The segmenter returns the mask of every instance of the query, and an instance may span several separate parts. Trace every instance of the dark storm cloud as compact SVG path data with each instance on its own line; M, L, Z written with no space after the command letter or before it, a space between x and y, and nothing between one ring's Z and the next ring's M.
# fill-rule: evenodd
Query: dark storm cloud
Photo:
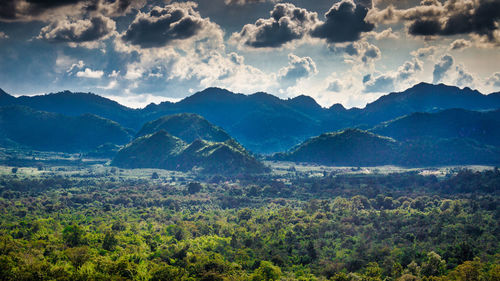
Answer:
M107 17L101 16L95 16L88 20L79 20L75 22L70 22L67 20L56 21L45 27L41 31L37 39L44 39L51 42L80 43L85 42L89 42L104 38L111 34L115 29L115 22Z
M304 37L312 26L318 22L318 18L317 13L308 11L304 9L296 7L292 4L286 3L281 4L277 4L271 12L271 17L267 19L259 19L253 24L246 24L241 31L233 34L232 39L240 44L255 48L275 48L280 47L287 43Z
M435 64L433 72L433 83L437 83L441 81L449 70L452 68L454 61L453 57L450 55L443 55L445 56L441 57L440 61Z
M59 8L69 7L72 8L66 12L73 14L84 14L90 12L98 12L108 16L116 16L123 15L130 11L131 7L141 8L144 0L135 1L129 0L117 0L113 1L109 0L2 0L0 4L0 20L9 21L24 21L39 20L48 21L52 20L50 13Z
M479 0L475 1L457 0L447 0L442 3L438 1L426 1L417 6L406 9L397 9L391 5L382 10L375 9L371 11L368 17L371 22L387 23L391 23L399 21L409 21L408 33L417 36L449 36L461 34L475 34L485 36L491 41L496 40L494 37L494 31L498 30L498 22L500 19L500 1L496 0Z
M439 33L441 29L441 23L436 19L426 20L422 20L421 19L414 21L409 27L408 32L413 35L420 35L424 36L435 35Z
M122 37L123 41L145 48L160 47L167 45L174 40L178 40L187 39L196 35L210 22L200 17L193 9L193 5L168 5L164 7L155 7L148 13L139 13Z
M340 2L335 4L325 15L326 21L316 26L311 32L311 36L326 39L328 43L348 42L355 41L359 39L362 32L368 32L374 29L374 25L364 20L368 12L368 8L360 4L356 5L352 0L343 0Z
M0 20L30 20L44 14L46 12L53 9L76 4L84 2L88 2L90 6L94 6L87 0L56 0L52 1L48 0L3 0L0 6Z

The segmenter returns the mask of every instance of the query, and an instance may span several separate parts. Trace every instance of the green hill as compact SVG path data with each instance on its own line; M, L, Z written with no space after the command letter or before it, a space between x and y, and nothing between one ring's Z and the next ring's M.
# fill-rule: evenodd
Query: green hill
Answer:
M13 142L23 146L38 150L70 152L83 152L92 150L103 144L108 143L120 145L125 144L130 141L131 137L130 133L116 122L95 115L87 114L79 116L66 116L61 114L38 111L28 107L22 106L6 106L0 108L0 137L3 143Z
M136 136L142 136L154 133L160 130L165 130L170 134L179 138L188 143L190 143L197 139L202 139L207 141L222 142L231 139L231 138L225 131L209 122L199 115L190 113L182 113L162 117L156 120L146 123Z
M498 147L488 145L469 138L447 138L425 137L402 141L397 141L393 139L357 129L350 129L334 133L328 133L309 139L289 152L276 154L272 158L276 160L280 160L340 166L358 166L399 165L411 167L424 166L449 165L484 164L500 164L500 151Z
M120 150L116 155L111 164L123 168L151 168L172 169L176 167L172 160L176 158L182 151L186 147L186 143L180 139L167 133L166 131L162 130L152 134L137 138L132 142Z
M412 140L416 140L423 137L430 138L469 138L485 144L500 146L500 110L482 112L472 111L461 109L450 109L434 113L415 113L387 122L382 123L371 130L374 133L391 137L401 141Z
M194 168L203 173L220 174L257 173L267 172L267 168L252 156L240 145L235 141L231 139L224 142L211 142L199 139L194 141L188 145L180 139L171 135L164 130L160 130L152 134L140 137L135 140L119 151L110 165L126 168L156 168L172 170L188 171Z
M332 133L326 133L308 140L293 149L288 153L276 155L277 159L284 160L302 162L308 162L329 165L338 165L371 166L388 164L394 161L392 157L397 147L397 142L390 138L381 136L365 131L357 129L348 129L343 131Z

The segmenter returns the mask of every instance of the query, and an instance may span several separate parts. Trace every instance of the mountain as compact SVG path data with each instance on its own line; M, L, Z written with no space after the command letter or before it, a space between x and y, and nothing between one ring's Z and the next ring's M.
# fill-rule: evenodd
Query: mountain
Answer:
M213 142L197 139L188 145L179 138L171 135L164 130L160 130L152 134L143 136L138 138L120 150L112 161L111 165L126 168L156 168L172 170L188 171L194 169L199 170L203 173L220 174L257 173L261 173L267 171L266 167L252 156L240 145L232 139L222 142Z
M276 159L299 162L308 162L327 165L334 165L341 166L345 165L352 166L372 166L389 164L393 162L393 152L397 149L397 145L396 141L390 138L381 136L365 131L357 129L348 129L343 131L332 133L326 133L308 140L293 149L288 153L275 155Z
M382 123L371 130L373 132L381 135L388 136L401 141L415 140L423 137L430 138L469 138L485 144L500 146L500 110L481 112L472 111L461 109L451 109L433 113L415 113L395 119L391 121Z
M197 139L201 139L216 142L223 142L232 138L227 133L219 127L215 126L199 115L188 113L182 113L162 117L156 120L146 123L137 134L138 137L154 133L161 130L165 130L170 134L179 138L188 143L190 143Z
M500 108L500 94L496 93L488 95L484 95L477 91L466 87L462 89L453 86L449 86L442 84L436 85L424 83L420 83L402 92L389 94L381 97L375 101L366 105L366 107L360 111L357 119L360 124L365 123L371 125L375 125L381 122L388 121L396 118L402 116L417 112L434 112L449 109L458 108L470 110L492 110Z
M66 116L61 114L39 111L23 106L6 106L0 108L0 137L5 140L8 140L33 149L50 151L77 152L88 151L96 148L100 145L107 143L120 144L126 144L131 138L130 133L116 122L94 115L86 114L79 116Z
M315 116L327 112L316 103L315 115L310 115L311 109L311 99L307 99L305 103L300 101L300 98L295 100L283 100L271 95L261 92L250 95L237 94L218 88L209 88L175 103L168 102L146 107L144 111L147 118L156 118L160 116L177 113L186 112L199 114L214 124L221 127L250 150L261 153L271 153L277 151L285 150L309 137L322 131L320 121L323 117Z
M6 93L0 89L0 106L11 105L21 105L30 107L36 110L58 113L69 116L77 116L85 114L91 114L96 115L118 122L123 126L138 129L143 123L140 112L122 105L112 100L90 93L75 93L68 91L64 91L56 93L52 93L43 95L14 97Z
M272 159L299 162L304 162L327 165L346 166L359 166L398 165L411 167L424 166L477 164L500 164L500 148L484 144L469 138L446 138L424 137L402 141L397 141L391 138L374 134L370 132L357 129L348 129L343 131L332 133L327 133L310 139L286 153L279 153L273 156Z
M417 112L435 112L456 108L474 111L492 110L500 108L500 93L484 95L477 91L440 84L436 85L421 83L401 92L388 94L369 104L364 108L345 109L340 103L327 108L320 107L313 99L304 95L289 99L281 99L275 96L261 92L249 95L238 94L220 88L208 88L175 103L165 102L158 104L151 104L144 108L136 110L125 107L115 102L93 94L64 92L39 96L15 98L2 91L0 95L0 105L10 105L17 104L29 106L35 109L59 113L72 116L88 113L98 115L117 122L125 127L139 130L144 123L169 115L181 113L191 113L200 115L213 124L221 128L253 152L268 154L287 150L314 136L327 132L335 131L347 128L371 128L381 123Z

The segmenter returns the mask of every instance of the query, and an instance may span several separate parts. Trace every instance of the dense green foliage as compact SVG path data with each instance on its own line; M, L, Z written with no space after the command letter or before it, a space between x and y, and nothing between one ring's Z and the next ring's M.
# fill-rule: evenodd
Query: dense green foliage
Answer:
M326 133L308 140L294 148L290 152L275 154L271 159L313 163L329 165L366 166L388 165L389 164L416 167L442 165L487 164L498 164L500 160L500 147L492 146L481 143L476 140L459 136L454 138L443 138L427 136L423 133L419 136L401 141L397 141L391 138L374 134L370 132L357 129L349 129L333 133Z
M0 280L404 280L498 280L500 274L498 233L500 172L496 170L481 172L464 171L441 179L412 172L386 175L344 175L326 174L322 177L308 178L297 172L281 176L226 178L209 178L202 184L181 179L167 181L162 174L153 179L136 179L126 176L128 172L108 167L104 174L82 173L69 175L29 175L22 169L10 174L4 174L0 180Z
M154 133L161 130L167 131L168 133L181 139L186 143L190 143L198 139L215 142L223 142L232 138L222 129L212 124L202 117L196 114L182 113L184 114L176 114L163 117L145 124L137 134L137 136L142 136Z
M111 163L114 166L126 168L155 168L184 171L188 171L193 169L198 170L202 173L221 174L254 173L262 173L268 171L266 167L247 152L242 146L232 139L222 142L213 142L197 139L189 144L176 137L171 135L164 130L160 130L153 134L140 137L119 151Z

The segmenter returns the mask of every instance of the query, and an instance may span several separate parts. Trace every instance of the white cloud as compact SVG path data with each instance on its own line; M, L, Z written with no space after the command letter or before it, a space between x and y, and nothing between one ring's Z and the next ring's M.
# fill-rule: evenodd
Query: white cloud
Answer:
M82 78L98 79L102 77L104 74L105 73L101 70L92 70L89 68L85 68L85 70L84 71L80 71L76 73L76 76Z

